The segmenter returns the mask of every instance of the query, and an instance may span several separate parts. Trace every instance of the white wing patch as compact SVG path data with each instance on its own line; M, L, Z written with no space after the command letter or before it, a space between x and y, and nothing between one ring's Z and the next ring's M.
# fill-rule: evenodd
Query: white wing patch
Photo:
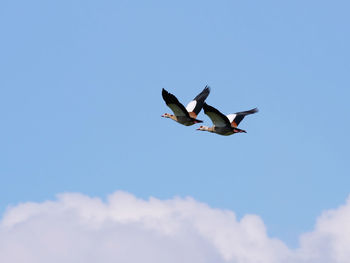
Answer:
M228 120L229 118L230 123L232 123L236 116L236 114L231 114L227 115Z
M196 100L192 100L191 103L190 101L186 107L186 110L189 112L193 112L193 111L196 106L197 102Z

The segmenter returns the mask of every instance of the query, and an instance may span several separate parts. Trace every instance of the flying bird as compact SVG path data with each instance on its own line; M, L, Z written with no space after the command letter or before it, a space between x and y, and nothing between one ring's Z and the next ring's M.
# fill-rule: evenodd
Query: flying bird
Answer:
M162 92L162 96L167 106L173 111L174 115L167 113L163 114L162 117L169 118L177 122L186 126L192 125L196 123L201 123L204 121L196 119L203 106L204 102L208 96L210 92L210 87L206 85L202 92L197 95L185 108L183 104L181 104L175 96L167 91L163 87Z
M247 115L256 113L259 110L256 108L246 111L239 112L232 114L226 116L219 111L215 108L205 103L204 102L203 108L205 114L209 116L214 125L211 127L204 126L200 126L197 130L206 131L226 136L231 135L235 133L246 133L246 131L238 128L237 127L244 118Z

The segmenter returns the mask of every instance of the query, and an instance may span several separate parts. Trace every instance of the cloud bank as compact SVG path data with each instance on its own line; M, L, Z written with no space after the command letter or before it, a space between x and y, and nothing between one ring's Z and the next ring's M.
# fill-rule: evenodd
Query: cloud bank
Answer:
M128 193L118 191L108 197L106 203L98 198L91 198L82 194L70 193L58 195L57 200L40 203L24 203L8 209L0 222L0 262L25 263L74 263L78 262L91 263L101 262L106 263L114 262L127 263L210 263L317 263L350 263L350 197L345 204L334 210L325 211L317 220L313 231L300 236L300 248L292 250L280 240L268 237L264 223L258 215L246 215L239 221L233 211L214 209L191 198L174 198L170 200L161 200L153 198L142 200Z

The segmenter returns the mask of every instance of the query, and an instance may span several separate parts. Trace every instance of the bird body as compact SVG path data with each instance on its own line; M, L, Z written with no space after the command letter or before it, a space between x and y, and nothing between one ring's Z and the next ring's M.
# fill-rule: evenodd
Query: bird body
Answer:
M235 133L246 133L246 131L241 129L229 127L216 127L215 125L211 127L204 126L200 126L197 130L206 131L219 134L220 135L227 136L231 135Z
M256 113L258 110L257 108L247 111L239 112L232 114L226 116L219 111L215 108L205 103L204 103L203 107L205 115L206 113L212 121L214 125L211 127L204 126L200 126L197 130L206 131L226 136L231 135L237 133L246 133L246 131L238 128L237 127L244 118L247 115Z
M163 114L162 117L169 118L177 122L186 126L189 126L194 124L203 122L203 121L196 119L199 113L203 106L205 100L208 96L210 92L210 87L206 86L201 93L198 94L185 108L183 104L181 104L175 96L164 89L162 89L162 96L167 106L173 111L174 115L167 113Z

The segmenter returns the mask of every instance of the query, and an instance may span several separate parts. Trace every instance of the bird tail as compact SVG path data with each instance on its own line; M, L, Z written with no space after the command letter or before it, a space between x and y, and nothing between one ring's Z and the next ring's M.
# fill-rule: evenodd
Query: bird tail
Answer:
M237 128L234 128L234 133L247 133L245 130Z

